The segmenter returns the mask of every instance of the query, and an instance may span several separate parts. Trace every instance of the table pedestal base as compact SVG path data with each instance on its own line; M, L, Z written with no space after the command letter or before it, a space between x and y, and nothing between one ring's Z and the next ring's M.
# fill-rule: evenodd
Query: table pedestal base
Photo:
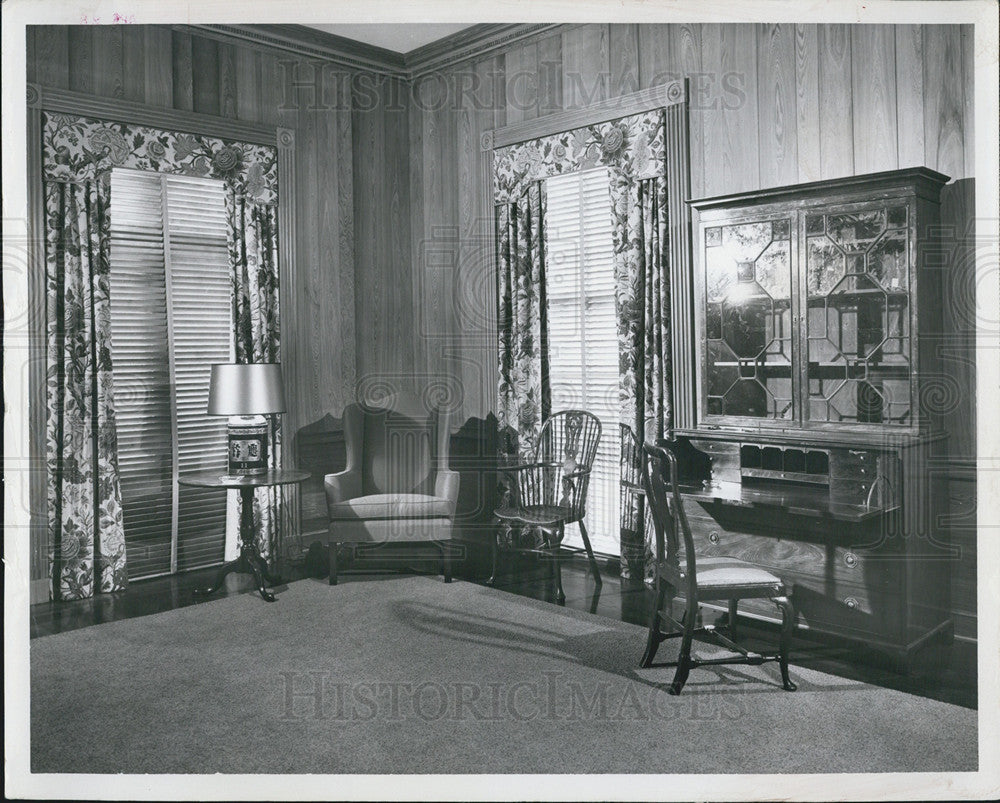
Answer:
M264 600L270 602L276 601L275 595L267 590L267 586L279 585L283 582L279 577L272 574L257 547L253 534L253 511L254 491L253 487L241 487L240 554L236 559L223 565L212 584L206 588L194 590L197 595L210 595L221 587L226 576L234 571L252 574L258 591Z

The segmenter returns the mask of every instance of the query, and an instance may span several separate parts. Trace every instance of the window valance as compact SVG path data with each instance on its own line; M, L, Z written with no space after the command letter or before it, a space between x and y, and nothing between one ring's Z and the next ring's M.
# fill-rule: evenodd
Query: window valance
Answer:
M43 113L43 176L46 181L79 182L101 178L105 180L113 167L216 178L223 180L238 193L260 204L273 205L277 204L277 152L275 147L226 140L197 134L170 132L140 125L131 125L56 113Z
M495 149L494 154L495 184L495 202L506 203L522 195L527 185L552 175L605 166L614 173L640 179L665 175L664 112L658 109Z

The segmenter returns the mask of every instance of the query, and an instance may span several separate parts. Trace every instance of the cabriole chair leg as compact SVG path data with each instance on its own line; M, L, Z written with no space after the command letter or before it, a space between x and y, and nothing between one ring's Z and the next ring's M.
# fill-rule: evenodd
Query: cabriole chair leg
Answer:
M667 585L658 579L654 596L654 600L651 615L646 647L640 666L644 668L651 666L661 640L660 624L662 613L661 613L665 600Z
M778 597L773 600L782 612L782 624L779 645L779 664L784 689L788 691L795 691L797 687L795 683L790 680L788 669L788 657L791 639L795 623L795 615L794 608L787 597Z
M683 622L684 628L676 672L668 693L674 695L679 695L688 677L691 666L691 650L696 617L697 606L689 601L684 614Z

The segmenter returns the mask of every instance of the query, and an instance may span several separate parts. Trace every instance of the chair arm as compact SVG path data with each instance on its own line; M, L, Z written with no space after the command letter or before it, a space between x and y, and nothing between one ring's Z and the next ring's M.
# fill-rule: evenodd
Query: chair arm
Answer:
M327 474L324 479L324 487L328 505L334 505L362 495L362 484L360 471L356 469L350 469L334 474Z
M448 500L451 503L452 513L457 505L460 481L460 476L458 472L448 469L438 469L435 481L435 496Z

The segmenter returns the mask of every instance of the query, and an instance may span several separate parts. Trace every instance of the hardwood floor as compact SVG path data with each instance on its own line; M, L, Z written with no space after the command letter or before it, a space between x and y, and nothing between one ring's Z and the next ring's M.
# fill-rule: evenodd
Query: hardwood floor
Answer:
M862 650L855 644L816 639L800 633L793 642L792 665L808 668L970 708L977 708L977 652L975 643L954 640L950 645L927 645L907 675L896 671L876 653ZM207 600L194 594L194 590L209 583L217 570L205 569L182 574L133 582L125 592L66 603L41 603L30 607L30 635L34 638L133 617L149 615L204 602L225 595L255 593L248 575L230 574L223 589ZM609 569L603 572L603 585L597 594L584 559L574 556L563 561L563 583L567 607L647 627L652 592L645 588L636 588ZM548 566L533 556L517 556L505 561L505 570L498 576L497 587L507 592L552 602L552 591L548 578ZM741 619L741 640L771 650L777 637L774 629L748 620L744 627ZM283 577L290 581L306 577L305 564L299 562L283 567ZM346 572L339 582L364 582L375 574ZM642 653L644 639L636 640L636 666ZM485 575L470 581L485 583ZM280 586L277 591L280 605Z

